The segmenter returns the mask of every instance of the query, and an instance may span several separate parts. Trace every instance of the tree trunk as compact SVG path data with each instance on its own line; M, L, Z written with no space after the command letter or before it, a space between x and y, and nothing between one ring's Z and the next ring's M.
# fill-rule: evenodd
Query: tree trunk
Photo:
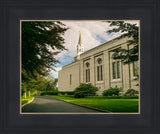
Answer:
M24 98L26 98L26 87L25 89Z

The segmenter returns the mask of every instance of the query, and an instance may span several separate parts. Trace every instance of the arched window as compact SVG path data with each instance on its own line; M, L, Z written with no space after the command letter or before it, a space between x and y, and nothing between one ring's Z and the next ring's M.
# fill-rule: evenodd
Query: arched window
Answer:
M97 61L99 65L100 64L102 63L102 59L100 58L99 57Z
M119 79L120 77L120 61L115 61L117 62L113 62L112 65L113 75L113 79Z
M102 81L103 79L103 73L102 60L103 59L99 58L97 60L98 64L97 69L97 81Z
M89 62L87 62L86 65L87 69L90 65Z
M86 64L87 69L86 67L86 82L90 82L90 67L89 69L90 65L88 61Z

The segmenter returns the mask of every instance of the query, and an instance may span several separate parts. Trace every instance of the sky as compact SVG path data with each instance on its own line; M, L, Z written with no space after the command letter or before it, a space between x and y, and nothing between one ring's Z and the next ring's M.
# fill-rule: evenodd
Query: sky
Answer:
M84 47L84 52L95 47L100 45L113 39L121 35L123 33L117 32L119 33L109 33L105 32L113 28L109 26L109 23L102 21L61 21L62 23L66 25L66 27L70 27L69 28L62 37L63 37L65 42L63 45L69 50L67 51L63 51L54 57L59 60L60 63L56 64L56 68L54 69L57 71L52 71L50 72L51 74L54 78L58 78L58 71L62 69L62 67L69 64L73 62L74 58L76 55L76 48L78 43L79 37L79 31L81 31L81 35L82 43ZM129 23L140 25L138 23L138 21L126 21Z

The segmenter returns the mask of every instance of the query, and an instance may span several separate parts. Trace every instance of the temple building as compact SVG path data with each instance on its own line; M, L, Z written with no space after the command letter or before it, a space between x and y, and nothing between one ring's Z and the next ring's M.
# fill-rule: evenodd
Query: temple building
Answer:
M115 87L122 88L124 93L127 90L133 88L131 89L139 90L138 69L138 61L131 63L127 64L123 64L120 60L117 60L113 59L113 50L120 48L123 48L128 49L133 46L132 45L128 45L127 41L130 39L126 37L125 38L121 38L119 37L105 43L89 50L85 52L84 51L84 47L82 44L81 35L81 31L79 34L79 39L77 47L77 54L72 63L62 67L62 70L59 71L58 76L58 90L61 91L72 91L82 83L90 83L95 86L99 88L97 94L101 95L103 91L111 87Z

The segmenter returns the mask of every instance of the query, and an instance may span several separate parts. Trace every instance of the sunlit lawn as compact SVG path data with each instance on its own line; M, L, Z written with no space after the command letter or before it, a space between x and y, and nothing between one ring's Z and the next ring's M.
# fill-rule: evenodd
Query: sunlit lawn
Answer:
M22 97L21 100L21 105L25 104L26 103L27 103L33 99L33 96L29 96L31 97L25 97L27 98Z
M62 100L69 102L72 102L73 103L82 105L96 108L112 112L120 112L118 113L122 112L125 113L123 112L133 113L137 113L139 108L139 99L109 99L105 97L94 97L82 98L78 98L62 96L57 96L49 95L52 97Z

